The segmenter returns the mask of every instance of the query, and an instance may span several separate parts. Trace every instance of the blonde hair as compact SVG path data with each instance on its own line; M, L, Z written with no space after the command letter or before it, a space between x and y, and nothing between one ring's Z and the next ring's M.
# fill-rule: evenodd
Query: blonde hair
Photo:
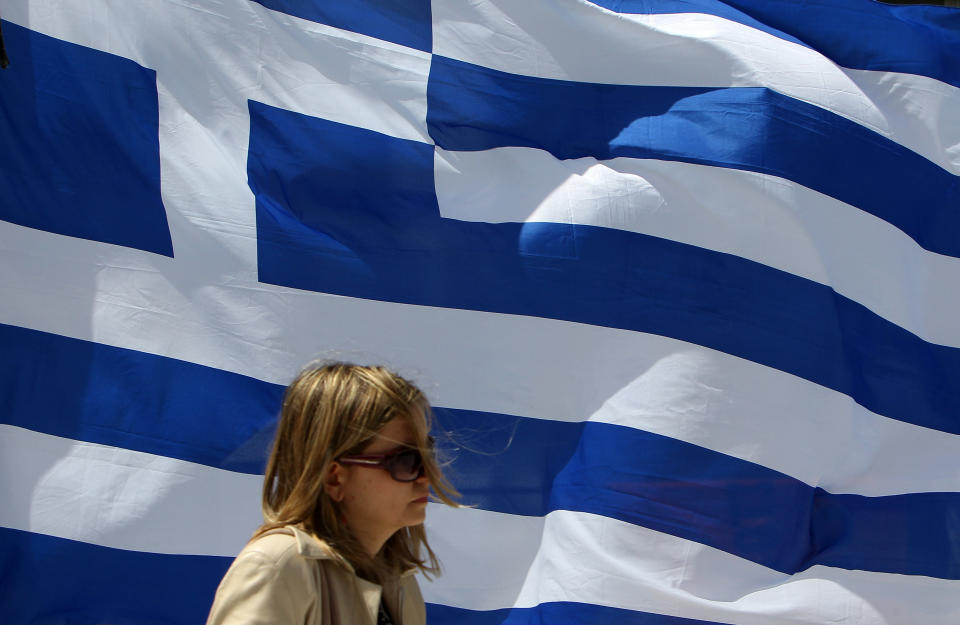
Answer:
M324 484L332 462L343 456L357 454L391 420L398 417L407 421L422 455L424 470L434 495L448 505L455 506L459 494L445 478L433 454L429 436L432 414L426 397L414 384L383 367L334 362L326 364L316 363L307 366L287 388L272 452L267 465L262 500L264 521L253 537L286 525L296 525L326 542L334 559L348 563L361 575L377 581L415 567L428 574L439 574L439 563L427 540L422 524L403 528L390 537L375 558L366 553L344 523L338 504L325 491Z

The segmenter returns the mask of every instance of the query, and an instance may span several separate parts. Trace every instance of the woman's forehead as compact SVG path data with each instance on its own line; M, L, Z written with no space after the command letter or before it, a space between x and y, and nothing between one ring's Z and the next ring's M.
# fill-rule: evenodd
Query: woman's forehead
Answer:
M397 416L388 421L372 440L365 451L372 453L377 453L383 451L388 451L398 446L416 446L417 442L417 436L415 431L411 426L407 418Z

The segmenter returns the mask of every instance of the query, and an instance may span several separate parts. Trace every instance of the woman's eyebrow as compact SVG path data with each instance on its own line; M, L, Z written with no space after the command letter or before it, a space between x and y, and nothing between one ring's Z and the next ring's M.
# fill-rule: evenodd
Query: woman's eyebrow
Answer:
M368 451L363 453L370 455L383 455L398 451L405 449L416 449L419 447L415 442L407 443L390 440L384 442L395 443L397 444L379 451Z

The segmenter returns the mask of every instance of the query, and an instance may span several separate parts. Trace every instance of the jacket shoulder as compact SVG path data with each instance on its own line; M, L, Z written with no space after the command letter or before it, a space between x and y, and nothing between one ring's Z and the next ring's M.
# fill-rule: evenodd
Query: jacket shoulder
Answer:
M321 567L300 555L295 537L289 534L275 533L254 540L243 549L231 565L217 590L207 623L213 625L288 623L305 623L308 615L316 609L319 596L317 591Z
M280 561L288 559L298 554L298 544L295 535L291 533L274 532L259 537L248 543L236 557L240 558L252 554L258 554L264 558Z

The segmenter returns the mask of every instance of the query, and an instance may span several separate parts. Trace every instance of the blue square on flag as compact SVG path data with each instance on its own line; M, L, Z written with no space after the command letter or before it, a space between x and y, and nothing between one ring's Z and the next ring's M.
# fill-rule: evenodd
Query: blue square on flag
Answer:
M249 105L251 125L248 164L248 181L256 197L259 280L309 290L380 299L400 297L398 266L412 255L420 257L434 245L430 224L440 220L433 180L433 146L319 118L312 117L252 101Z
M40 34L4 21L3 34L11 65L0 73L0 213L0 220L54 233L135 248L168 256L174 255L161 194L156 73L128 59Z

